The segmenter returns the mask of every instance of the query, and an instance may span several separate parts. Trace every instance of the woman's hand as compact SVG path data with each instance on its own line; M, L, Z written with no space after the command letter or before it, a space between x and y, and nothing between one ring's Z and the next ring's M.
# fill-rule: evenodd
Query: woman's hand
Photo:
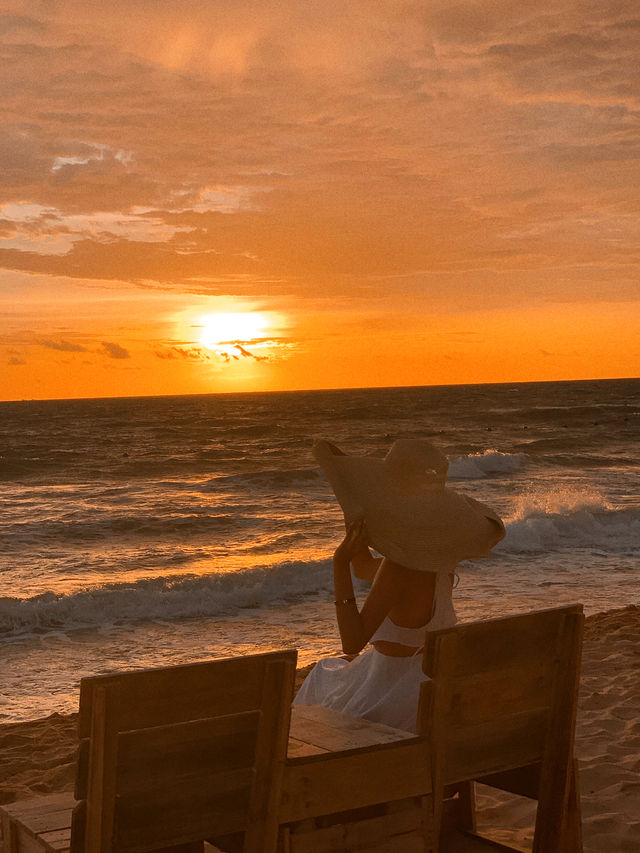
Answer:
M334 560L343 561L349 563L355 555L368 550L368 534L364 518L360 518L348 525L344 538L334 553Z

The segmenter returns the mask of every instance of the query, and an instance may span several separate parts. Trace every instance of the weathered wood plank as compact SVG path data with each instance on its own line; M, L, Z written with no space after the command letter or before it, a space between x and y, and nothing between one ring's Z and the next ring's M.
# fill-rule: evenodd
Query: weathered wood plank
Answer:
M519 661L525 663L539 657L555 660L557 623L566 613L582 614L582 605L565 607L538 611L479 622L458 625L454 628L428 635L424 658L424 672L431 677L434 673L434 654L438 637L450 631L455 631L460 650L453 675L479 674L496 670L498 660L501 666L517 666Z
M554 674L551 668L540 669L539 661L534 661L531 667L522 667L520 672L515 668L508 667L494 672L451 678L450 709L455 712L454 721L458 724L473 724L488 718L497 719L504 714L529 713L533 711L547 712L553 703L555 682Z
M528 853L527 847L511 846L507 846L497 841L470 833L453 833L444 838L441 853Z
M542 713L531 715L522 714L485 721L474 726L459 727L452 725L446 737L447 741L444 761L443 780L445 785L460 781L475 779L481 776L532 764L539 760L544 749L549 715Z
M77 801L86 799L88 790L89 756L90 746L89 737L80 740L77 752L77 757L76 774L74 788L74 795Z
M73 808L74 802L74 795L70 792L63 793L48 794L0 806L0 814L5 813L9 816L18 820L34 814L43 814Z
M302 758L320 754L327 752L328 750L290 737L288 741L287 755L287 759Z
M561 853L579 853L582 847L581 840L571 852L564 834L571 791L571 780L574 769L573 752L584 619L582 611L566 614L561 625L557 642L557 674L554 713L551 717L548 741L541 763L540 776L540 791L533 848L533 853L546 853L550 851Z
M14 823L24 826L26 832L34 836L46 832L69 828L71 824L71 809L67 808L63 809L59 809L40 812L36 811L30 813L19 818L14 818Z
M292 710L290 736L313 747L332 752L361 748L415 738L415 734L361 718L355 718L321 706L303 705L295 705Z
M382 844L387 845L395 852L403 842L401 836L411 834L420 842L420 846L424 852L423 831L423 808L414 806L400 811L363 819L345 817L343 822L326 827L292 826L290 830L291 853L340 853L347 850L371 850ZM405 843L410 839L404 839Z
M244 853L275 853L278 842L278 832L277 811L280 800L289 731L295 674L295 661L280 660L267 662L261 704L261 726L259 731L254 765L256 773L249 810L249 821L244 838Z
M48 832L41 833L39 837L42 842L47 845L48 848L59 853L66 853L70 848L70 827L67 828Z
M262 658L282 659L282 652L243 657L243 678L237 678L238 657L167 667L104 675L83 679L80 701L79 738L88 737L95 690L99 687L107 687L117 683L128 692L129 702L121 707L114 722L119 730L130 730L237 712L258 706L263 687L262 678L265 662ZM216 663L215 679L211 675L211 663ZM291 651L294 660L297 653Z
M115 850L125 850L147 849L152 842L158 847L181 844L197 838L204 838L241 831L247 826L247 812L250 800L251 787L248 783L243 789L236 782L227 793L221 788L213 792L202 790L196 799L160 799L151 803L147 797L139 798L129 797L117 806L115 821Z
M339 753L326 753L301 759L288 760L285 769L279 815L279 823L289 823L311 817L414 796L420 796L430 793L427 746L424 740L414 737L410 740Z
M3 853L24 853L30 851L54 851L68 849L69 845L72 807L74 803L73 795L69 793L62 793L33 798L28 800L0 806L0 813L2 817L5 848Z
M117 735L117 774L116 785L117 795L121 798L133 793L139 796L146 792L155 797L160 791L179 791L181 797L188 799L192 786L196 795L200 788L215 786L220 777L253 765L260 714L259 710L245 713L127 732ZM242 786L248 783L245 775Z
M19 828L15 836L16 840L16 853L56 853L53 850L42 842L39 837L35 837L26 833L22 833Z

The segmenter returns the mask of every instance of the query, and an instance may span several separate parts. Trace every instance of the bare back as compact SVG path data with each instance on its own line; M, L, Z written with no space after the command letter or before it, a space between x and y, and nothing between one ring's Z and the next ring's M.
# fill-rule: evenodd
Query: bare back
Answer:
M376 597L379 589L384 589L389 582L387 576L392 574L392 581L397 591L393 604L386 614L396 626L410 628L419 628L426 625L431 619L434 607L436 576L433 572L423 572L406 568L385 559L381 561L375 576L369 596ZM374 642L376 650L383 654L395 657L411 656L418 648L384 640Z

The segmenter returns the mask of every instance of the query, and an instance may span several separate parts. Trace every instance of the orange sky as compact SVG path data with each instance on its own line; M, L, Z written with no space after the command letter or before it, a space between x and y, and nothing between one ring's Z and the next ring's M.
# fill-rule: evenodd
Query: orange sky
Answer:
M640 370L640 256L638 14L633 0L542 0L532 6L517 0L405 2L401 0L296 0L121 0L108 2L5 0L0 18L3 123L0 132L0 399L96 396L638 376Z

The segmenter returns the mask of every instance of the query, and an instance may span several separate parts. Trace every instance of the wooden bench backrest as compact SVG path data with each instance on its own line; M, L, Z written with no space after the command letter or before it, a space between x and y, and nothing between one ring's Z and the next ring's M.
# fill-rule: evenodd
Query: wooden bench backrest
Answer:
M423 685L419 718L419 730L430 739L435 787L510 772L516 781L519 767L529 770L521 775L525 789L517 792L535 796L539 799L538 818L553 826L547 810L559 807L558 818L567 795L569 774L572 760L583 624L582 605L566 607L481 622L465 624L429 635L424 655L424 671L433 680Z
M123 853L157 849L241 831L246 832L246 850L261 836L278 834L272 825L286 753L297 652L290 651L89 678L81 682L79 729L81 741L76 790L77 807L73 818L71 853Z

